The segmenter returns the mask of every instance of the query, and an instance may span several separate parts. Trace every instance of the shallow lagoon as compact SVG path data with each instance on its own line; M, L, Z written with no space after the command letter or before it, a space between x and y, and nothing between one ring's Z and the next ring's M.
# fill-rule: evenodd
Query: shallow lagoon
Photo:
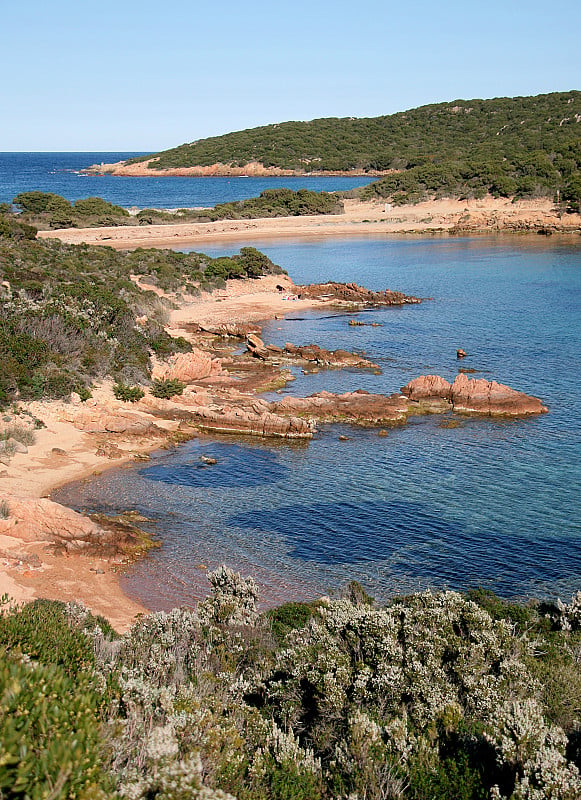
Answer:
M155 609L189 602L207 591L203 570L224 562L256 577L268 602L331 592L350 579L357 579L377 598L426 586L464 589L481 584L507 596L569 595L581 585L581 439L579 429L581 354L581 242L528 236L507 238L366 239L255 244L290 272L295 281L353 280L373 288L392 288L434 299L419 306L363 312L361 319L382 323L381 327L348 327L348 315L324 313L295 314L266 324L263 338L274 343L315 341L324 347L364 350L383 372L325 371L298 378L284 390L295 394L360 388L390 394L416 375L438 373L451 380L457 372L456 347L470 354L460 365L542 398L551 412L535 419L513 421L461 418L450 427L450 417L419 417L379 438L377 431L328 425L310 444L293 445L242 438L197 439L170 452L156 453L149 465L112 470L88 482L63 488L54 497L77 507L116 512L133 507L150 518L164 545L123 577L125 590ZM203 465L202 453L217 458L217 465ZM213 255L236 250L231 247L207 249Z

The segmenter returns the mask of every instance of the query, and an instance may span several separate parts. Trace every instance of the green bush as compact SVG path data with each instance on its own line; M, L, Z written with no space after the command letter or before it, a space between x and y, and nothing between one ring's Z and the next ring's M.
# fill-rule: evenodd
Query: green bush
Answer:
M135 403L144 397L145 393L141 387L137 386L131 386L121 383L117 383L113 388L114 396L118 399L127 402Z
M181 395L185 388L185 384L175 379L165 379L161 380L154 380L151 389L151 394L155 397L165 399L169 399L174 396Z
M89 800L109 796L105 791L112 788L112 782L104 768L104 748L100 733L99 714L100 697L79 675L72 680L60 666L37 665L12 660L5 653L0 653L0 796L28 800L40 800L74 798Z
M19 655L24 654L45 665L57 665L69 677L74 678L83 673L92 673L96 664L92 642L87 635L68 624L65 604L55 601L35 600L14 611L0 610L0 646L6 654ZM110 626L101 620L108 631Z

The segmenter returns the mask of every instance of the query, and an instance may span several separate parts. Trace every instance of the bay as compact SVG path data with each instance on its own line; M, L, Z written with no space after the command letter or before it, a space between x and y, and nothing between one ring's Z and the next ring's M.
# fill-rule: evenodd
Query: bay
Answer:
M581 247L578 239L527 237L485 238L371 238L253 243L289 271L295 281L354 280L375 289L390 287L431 299L420 305L363 312L359 319L381 323L381 327L349 327L347 314L309 312L266 323L263 338L276 344L316 342L324 347L364 351L382 366L382 375L356 371L325 371L298 378L283 391L294 394L355 389L391 393L419 374L439 374L451 381L457 372L456 348L461 347L469 354L461 366L477 370L476 377L495 379L543 399L550 412L534 419L510 420L421 416L379 438L377 430L323 425L314 441L303 445L232 437L196 439L172 451L156 452L150 464L111 470L94 479L62 488L53 497L77 508L116 513L133 507L150 519L163 547L132 567L122 580L125 591L155 609L190 603L207 592L205 571L223 562L257 578L266 604L334 592L351 579L358 580L377 599L425 587L464 589L482 585L508 597L569 596L581 586L581 442L578 410L581 405ZM207 248L213 256L237 250L232 246ZM203 463L201 454L216 458L215 466Z

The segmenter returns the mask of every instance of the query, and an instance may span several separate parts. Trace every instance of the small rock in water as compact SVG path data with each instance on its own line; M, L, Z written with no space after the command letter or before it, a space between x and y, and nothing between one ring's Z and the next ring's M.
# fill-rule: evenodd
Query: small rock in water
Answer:
M339 435L338 440L341 441L347 441L351 438L345 435Z
M456 354L458 359L465 358L467 355L467 353L462 349L457 349Z
M213 465L217 464L217 459L205 455L201 455L203 456L200 456L200 460L204 463L208 465Z
M388 435L388 431L385 429L381 429L380 431L379 429L378 436L381 437L387 437Z
M460 368L459 367L458 372L464 374L472 374L477 372L479 371L473 368Z

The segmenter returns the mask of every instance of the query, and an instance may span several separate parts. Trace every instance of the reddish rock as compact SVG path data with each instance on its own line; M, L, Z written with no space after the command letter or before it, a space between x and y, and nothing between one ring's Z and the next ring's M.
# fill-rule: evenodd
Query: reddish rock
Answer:
M430 375L426 376L420 376L412 380L405 386L401 388L401 392L412 401L416 402L431 401L450 401L452 387L450 383L441 377L436 375Z
M265 344L259 336L255 334L251 334L247 336L247 347L249 352L255 357L264 360L269 357L269 353Z
M221 323L217 324L205 323L193 323L186 325L186 329L195 333L208 333L220 336L242 339L246 339L251 334L261 335L261 326L252 323L233 322L229 323Z
M517 416L533 414L546 413L548 410L538 398L530 396L494 381L489 382L483 379L470 379L464 374L459 374L452 385L451 395L454 411L480 414Z
M538 398L532 397L494 381L490 382L483 379L471 379L461 372L455 379L452 385L439 376L421 376L415 379L402 388L402 393L421 408L427 405L436 411L440 403L442 409L451 408L457 412L493 415L503 415L516 416L543 413L547 411Z
M63 413L62 415L65 420L71 422L79 430L90 433L121 433L135 435L142 435L151 433L156 429L151 421L130 412L120 412L113 413L101 407L85 408Z
M342 394L335 394L324 391L305 398L287 397L280 401L271 404L271 408L277 413L288 414L297 414L325 422L342 421L362 425L382 425L404 421L408 412L408 401L400 395L395 394L390 396L373 394L361 390Z
M255 410L236 406L225 405L221 407L217 406L197 408L194 415L194 420L199 427L208 431L283 438L311 438L314 430L314 425L306 420L295 417L272 413L261 408Z
M190 352L174 354L167 362L156 364L152 371L152 379L157 380L176 380L187 383L212 377L216 377L222 374L221 362L203 351L194 349Z
M10 496L6 498L10 515L7 520L0 520L0 532L14 535L26 542L47 540L71 552L90 551L109 543L112 537L93 521L70 509L47 499L23 499Z
M421 302L420 298L406 295L400 292L390 290L375 292L360 286L355 283L343 283L329 282L322 284L314 284L296 287L296 293L300 299L311 298L329 300L334 300L342 304L365 306L379 306L400 305L412 303L416 304Z

